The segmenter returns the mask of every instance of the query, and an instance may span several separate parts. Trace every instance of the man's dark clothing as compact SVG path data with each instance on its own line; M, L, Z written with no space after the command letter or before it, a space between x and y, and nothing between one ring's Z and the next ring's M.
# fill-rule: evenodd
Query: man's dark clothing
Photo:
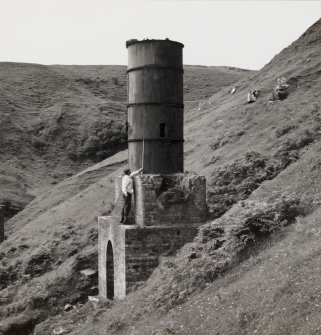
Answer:
M129 224L129 218L128 220L129 213L131 209L131 204L132 194L128 192L126 197L123 193L123 200L124 202L121 215L121 223L125 224Z

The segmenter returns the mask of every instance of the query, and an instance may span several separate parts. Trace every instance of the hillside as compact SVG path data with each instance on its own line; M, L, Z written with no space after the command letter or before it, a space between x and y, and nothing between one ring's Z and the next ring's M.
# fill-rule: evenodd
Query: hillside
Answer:
M0 178L1 188L0 203L5 205L6 217L9 218L36 197L50 189L59 182L93 164L127 148L125 129L127 90L126 66L48 66L33 64L11 63L0 63ZM220 89L236 81L248 72L244 70L213 67L187 66L185 72L185 90L186 106L198 105L199 100L208 97Z
M57 334L60 330L72 334L251 334L320 334L321 289L318 278L321 274L320 258L321 106L320 92L321 84L321 19L291 45L276 56L259 72L247 75L238 81L203 98L186 112L185 137L185 169L207 176L208 198L212 219L201 228L194 242L187 245L174 257L165 257L148 282L120 302L103 302L97 305L87 302L87 295L95 295L96 277L89 278L79 271L97 266L97 234L95 217L110 212L113 206L113 180L126 160L126 152L120 153L58 184L49 192L37 198L21 212L9 221L9 239L2 245L0 279L2 284L1 299L2 333L7 334L29 334L37 323L34 334ZM272 92L281 76L287 77L289 96L284 100L271 100ZM260 95L254 104L246 104L247 92L252 89L260 89ZM63 312L66 303L76 306L71 311ZM230 94L232 87L236 87L235 94Z
M81 67L47 66L32 64L0 63L0 123L1 143L0 147L1 157L0 163L1 167L0 180L2 185L0 202L6 205L8 218L13 213L20 210L35 197L45 192L60 181L92 164L93 161L100 160L126 148L124 132L124 125L126 93L126 84L125 67Z

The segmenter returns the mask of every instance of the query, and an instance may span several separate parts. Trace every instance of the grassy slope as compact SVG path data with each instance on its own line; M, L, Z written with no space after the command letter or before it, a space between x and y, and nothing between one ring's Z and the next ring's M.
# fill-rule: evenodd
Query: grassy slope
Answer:
M320 308L321 290L318 278L321 276L320 250L320 209L305 219L300 219L298 223L283 232L286 237L274 237L272 241L268 241L267 249L256 249L252 256L236 266L224 276L206 284L206 288L194 294L190 295L188 301L178 305L166 313L155 312L150 314L139 308L140 316L137 316L137 305L141 306L141 301L137 302L136 297L130 297L126 307L130 311L122 314L124 309L116 310L118 317L113 314L114 320L122 320L122 324L110 323L111 317L107 317L97 326L93 319L89 327L79 328L72 334L87 334L91 333L104 334L104 329L109 329L111 334L151 334L154 330L158 334L283 334L320 334Z
M91 164L93 160L110 156L126 146L122 130L125 117L126 84L125 67L107 66L100 67L46 66L34 64L6 63L0 63L0 123L1 143L0 147L1 157L0 161L1 167L0 177L1 187L0 203L7 203L8 211L11 207L18 210L25 206L30 200L46 191L58 182ZM96 137L102 137L103 148L95 147ZM95 155L99 151L102 157Z
M66 313L37 327L37 334L47 334L59 324L72 330L73 334L219 334L320 334L320 310L321 302L319 278L320 274L320 218L321 176L320 172L321 130L320 90L321 86L321 60L320 56L321 24L320 20L298 40L278 55L258 73L239 82L236 95L228 95L228 89L221 90L203 103L200 110L196 109L188 112L186 130L187 146L186 165L189 170L194 170L207 176L209 185L209 201L215 217L239 202L222 217L205 225L194 242L188 245L173 259L165 259L145 286L122 301L111 306L105 305L92 312L90 304L86 304L75 312ZM267 104L277 78L282 75L288 76L291 92L287 100ZM258 88L262 91L260 97L254 105L245 105L246 93L251 88ZM293 220L298 215L305 215L310 212L310 216L302 219Z
M1 188L0 203L6 204L6 216L9 217L27 204L35 197L50 189L60 181L96 162L112 155L125 148L125 126L127 93L126 70L125 66L46 66L34 64L10 63L0 63L0 178ZM185 88L186 105L197 105L199 100L209 96L214 92L244 76L243 70L192 66L186 67Z
M26 158L22 163L33 169L37 162L37 177L46 185L48 190L40 195L11 220L7 222L7 230L8 240L1 245L1 263L0 272L1 298L0 317L5 320L2 326L10 332L10 325L20 323L16 320L12 322L12 318L20 315L23 330L29 324L50 314L60 312L65 303L75 303L85 301L97 282L97 278L89 279L82 276L79 271L88 267L96 267L96 246L97 242L96 217L107 213L111 210L114 197L114 177L121 174L119 168L125 164L127 159L127 151L121 152L49 188L47 183L51 180L40 174L46 173L53 168L54 161L48 156L49 149L43 153L50 164L45 168L40 166L38 158L30 163ZM186 94L187 104L197 104L207 91L207 96L245 75L242 70L188 66L185 71L187 78L185 82L186 91L193 87L193 94ZM54 66L54 73L62 72L69 81L71 76L78 78L96 76L97 72L111 76L115 75L110 67L69 67ZM34 67L39 68L48 76L47 67L22 64L22 68L27 68L32 74ZM73 118L77 118L78 112L82 113L82 102L73 97L74 103L80 105L80 111L72 109ZM64 136L74 136L65 129L67 133L62 133L56 140L63 142ZM25 141L20 144L24 153L28 142ZM14 152L6 152L9 158L13 159ZM25 126L33 127L31 123L32 116ZM17 117L17 122L20 117L18 113L13 115ZM54 157L61 155L57 150ZM65 170L66 165L62 165L60 169ZM39 118L45 113L42 109ZM28 130L25 134L26 141L28 137ZM112 97L121 100L121 96ZM13 328L12 333L19 332ZM4 64L11 67L15 64ZM16 142L18 137L12 136ZM49 132L52 126L47 126ZM8 174L8 169L2 171ZM25 197L20 192L18 196ZM61 96L61 103L65 102ZM46 99L43 103L50 103ZM85 95L90 95L86 90ZM19 156L14 160L18 161Z

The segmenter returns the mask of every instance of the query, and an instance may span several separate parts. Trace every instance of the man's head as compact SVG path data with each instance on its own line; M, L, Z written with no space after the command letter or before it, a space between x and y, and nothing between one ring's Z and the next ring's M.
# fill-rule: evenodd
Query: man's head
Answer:
M130 169L126 169L122 172L126 175L130 175L131 172Z

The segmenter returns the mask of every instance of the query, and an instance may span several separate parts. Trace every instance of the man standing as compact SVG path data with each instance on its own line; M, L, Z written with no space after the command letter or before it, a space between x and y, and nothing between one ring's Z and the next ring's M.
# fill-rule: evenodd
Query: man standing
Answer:
M129 224L128 219L129 214L131 207L131 203L133 191L133 177L138 174L142 172L143 170L141 167L140 169L131 173L130 169L125 169L124 171L124 175L122 179L122 191L124 202L121 215L121 219L120 223L125 224Z

